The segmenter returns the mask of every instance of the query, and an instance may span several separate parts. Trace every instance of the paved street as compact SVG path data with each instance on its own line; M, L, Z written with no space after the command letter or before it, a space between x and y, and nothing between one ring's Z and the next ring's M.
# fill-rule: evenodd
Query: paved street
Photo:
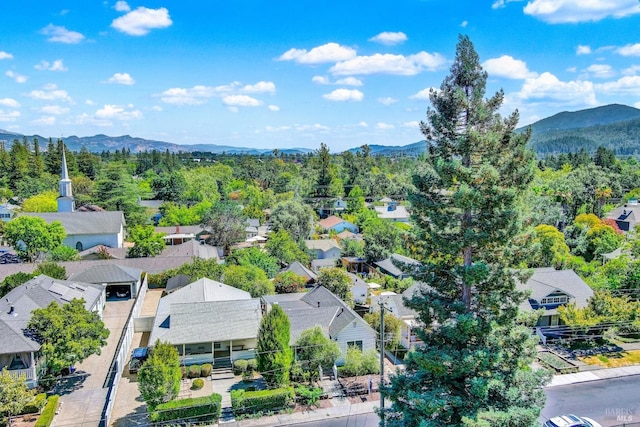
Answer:
M560 414L571 413L589 417L600 423L605 427L615 426L623 424L622 420L618 419L619 415L626 416L626 422L640 422L640 376L636 375L627 377L615 378L570 385L558 386L546 389L547 403L541 414L547 419Z

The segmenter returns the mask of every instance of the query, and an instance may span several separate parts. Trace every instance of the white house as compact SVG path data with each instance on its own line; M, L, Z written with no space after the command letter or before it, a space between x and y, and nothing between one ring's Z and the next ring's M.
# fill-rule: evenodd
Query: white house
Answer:
M335 259L340 258L341 254L341 248L337 241L333 239L320 239L318 240L305 240L305 244L306 248L314 253L314 259Z
M0 219L4 222L8 222L13 216L19 207L19 206L11 204L12 203L2 203L4 204L0 204Z
M328 338L337 342L342 353L336 363L339 367L344 364L346 353L349 346L355 346L364 351L376 348L376 332L358 315L346 304L332 293L322 286L317 286L307 293L280 294L263 296L267 311L275 304L279 304L290 319L290 345L294 346L303 331L319 325L323 332Z

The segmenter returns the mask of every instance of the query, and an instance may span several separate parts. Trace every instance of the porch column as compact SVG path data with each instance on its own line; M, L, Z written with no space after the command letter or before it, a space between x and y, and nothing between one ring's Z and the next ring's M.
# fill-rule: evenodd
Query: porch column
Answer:
M182 365L185 366L186 366L186 348L185 344L182 344Z
M231 339L229 342L229 353L230 353L229 357L231 364L233 359L232 356L233 349L232 351L233 346L233 342Z
M213 341L212 344L212 361L213 361L212 363L215 368L215 341Z
M32 350L30 353L30 358L31 362L30 364L30 368L32 372L32 378L36 380L37 381L38 380L36 367L35 364L34 354Z

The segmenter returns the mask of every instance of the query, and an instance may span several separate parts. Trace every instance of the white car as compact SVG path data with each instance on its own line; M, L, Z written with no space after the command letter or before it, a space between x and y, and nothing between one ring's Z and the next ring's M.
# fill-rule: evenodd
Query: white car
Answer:
M603 427L599 423L589 418L585 417L581 417L571 414L567 415L564 415L552 418L544 423L542 427Z

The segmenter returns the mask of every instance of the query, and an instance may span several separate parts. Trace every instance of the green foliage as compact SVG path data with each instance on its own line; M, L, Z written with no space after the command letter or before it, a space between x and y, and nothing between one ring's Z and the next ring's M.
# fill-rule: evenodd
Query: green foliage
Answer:
M275 288L275 292L279 294L288 293L294 293L299 292L305 287L306 283L306 278L298 275L291 271L287 271L279 274L275 277L273 281Z
M319 387L307 387L303 385L295 388L295 392L299 402L304 405L311 406L315 405L319 406L318 403L320 399L323 394L323 389Z
M66 236L65 230L59 221L53 221L50 225L42 218L31 216L20 216L7 223L5 226L4 236L9 243L16 251L19 256L31 262L42 252L48 252L60 245Z
M214 393L209 396L176 400L160 404L149 414L150 421L155 423L186 419L192 419L200 423L214 423L219 419L221 412L221 406L222 396L216 393Z
M535 227L534 238L532 244L534 254L528 265L530 267L545 267L552 266L560 269L566 267L569 260L570 254L569 248L565 242L565 235L553 226L544 224Z
M233 363L233 367L234 375L243 375L247 370L248 363L247 360L239 359L240 360L235 360Z
M204 380L201 378L196 378L192 381L192 385L191 389L194 390L198 390L203 388L204 386Z
M347 304L351 305L353 300L351 292L352 281L346 270L336 267L322 268L318 275L317 284L326 288Z
M378 353L374 350L368 350L364 352L357 347L353 346L348 347L344 365L340 369L340 374L343 376L356 376L372 374L377 374L380 372L379 359Z
M199 365L192 365L188 366L188 378L196 378L200 377L201 370L201 366Z
M245 234L245 218L239 205L232 202L220 202L215 204L203 217L203 228L208 232L210 236L207 241L209 244L222 247L227 254L232 243L233 244L244 240Z
M290 335L290 325L289 318L279 305L274 305L268 313L262 318L258 332L257 353L257 367L261 373L267 384L271 387L280 387L289 384L289 373L293 360L293 356L292 351L289 345Z
M279 270L280 269L278 259L261 250L259 247L251 247L249 248L233 250L229 256L225 260L226 264L231 265L250 266L254 266L258 267L264 271L270 279L275 277Z
M143 208L138 204L139 190L134 180L124 164L120 163L106 163L99 172L94 191L94 198L95 202L106 210L123 212L128 226L131 227L138 224L144 224Z
M269 234L269 239L265 245L265 248L269 254L287 264L290 264L296 261L306 264L310 261L310 257L291 236L287 230L283 229L280 229Z
M42 346L41 350L46 358L48 372L54 374L59 372L63 369L83 361L92 354L99 354L110 333L97 313L88 311L84 306L84 300L75 299L63 305L53 302L46 307L33 310L27 329Z
M270 219L274 231L282 230L286 230L294 241L299 243L310 236L313 222L313 212L309 206L300 202L293 200L287 200L276 205L272 210Z
M57 197L60 195L54 191L46 191L46 192L32 196L26 199L25 200L22 205L22 210L25 212L57 212Z
M403 323L401 319L391 315L386 315L384 321L384 326L385 348L390 349L395 349L399 345L402 325ZM380 329L380 315L379 311L374 313L367 313L364 315L364 319L377 333Z
M75 249L61 244L55 248L50 251L49 256L49 260L59 262L68 261L74 261L78 260L78 251Z
M165 249L166 244L163 238L164 233L156 233L153 226L136 225L128 230L128 240L134 243L134 246L129 248L126 255L131 258L146 257L152 257L160 254Z
M18 379L12 376L5 367L0 372L0 415L5 416L11 416L23 413L25 407L34 400L35 390L30 390L27 385L25 376L21 375Z
M47 393L39 393L33 398L34 399L25 406L22 411L23 414L30 414L39 413L43 409L47 402Z
M8 276L0 283L0 298L7 294L13 289L21 285L36 276L32 273L19 272Z
M170 401L176 398L180 390L180 382L182 375L180 364L179 354L174 346L168 343L164 343L157 341L152 350L150 356L138 371L138 387L144 400L152 411L159 405Z
M318 368L322 367L326 369L332 367L341 354L338 344L325 336L321 328L317 326L302 332L294 346L295 359L303 371L307 372L309 381L318 377L319 373Z
M213 368L212 365L207 363L208 364L203 364L201 367L201 371L200 376L205 377L207 377L212 374L211 373Z
M206 200L193 205L193 206L181 205L171 202L166 202L161 205L160 210L162 217L159 222L159 226L190 225L197 225L202 223L203 218L206 214L213 206L212 202Z
M536 427L539 425L538 418L538 411L534 408L514 408L507 411L496 411L492 410L479 413L476 419L471 419L464 416L462 424L465 427Z
M342 256L349 257L363 257L365 253L364 249L365 247L364 242L354 239L346 239L341 241L342 252Z
M392 222L377 218L371 218L364 223L364 257L370 262L380 261L386 258L398 248L400 242L398 229Z
M275 292L273 283L268 278L265 272L257 266L250 265L246 266L232 265L227 265L224 269L223 280L225 284L241 289L250 293L253 298L258 298L264 295L272 294Z
M40 416L33 427L50 427L53 421L58 404L59 399L59 395L52 395L48 397L47 402Z
M295 393L292 387L283 388L255 391L247 391L240 389L231 391L231 397L232 409L235 416L239 416L245 414L251 414L260 413L266 411L272 411L281 410L291 406L295 398Z
M40 263L34 271L34 274L37 275L43 274L52 278L62 280L67 280L67 275L66 268L55 263L56 262L47 261L49 262Z

